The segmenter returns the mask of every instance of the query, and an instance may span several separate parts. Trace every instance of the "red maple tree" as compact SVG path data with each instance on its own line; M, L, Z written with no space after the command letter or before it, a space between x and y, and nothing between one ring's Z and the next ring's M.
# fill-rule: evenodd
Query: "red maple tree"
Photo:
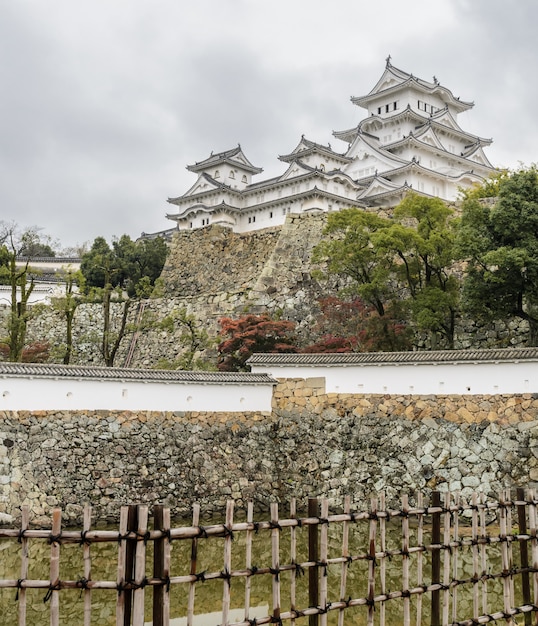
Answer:
M247 360L254 352L287 353L293 353L298 351L296 346L294 333L295 327L294 322L283 320L274 320L267 314L257 315L249 314L237 319L225 317L219 320L221 327L221 336L228 336L219 344L218 349L219 356L217 366L220 371L248 371Z

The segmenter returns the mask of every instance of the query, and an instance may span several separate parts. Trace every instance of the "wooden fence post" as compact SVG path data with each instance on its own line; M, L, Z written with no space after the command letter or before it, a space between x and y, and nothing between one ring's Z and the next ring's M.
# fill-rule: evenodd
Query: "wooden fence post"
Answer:
M440 626L440 590L433 590L431 596L431 626ZM440 583L440 571L441 569L440 548L433 548L431 558L431 568L432 584ZM432 513L432 531L431 544L441 545L441 512ZM439 491L433 491L431 495L431 507L440 507L441 503L441 497Z
M522 588L523 604L531 604L530 581L529 572L525 570L522 574ZM517 505L519 531L518 534L523 535L527 535L526 510L526 504ZM526 540L520 540L519 544L520 550L520 556L521 568L525 569L529 567L528 550L528 545ZM517 488L516 493L516 500L525 502L525 493L523 488ZM532 613L524 613L525 626L532 624Z
M126 544L124 580L127 584L134 582L134 570L136 547L137 542L136 539L127 539ZM124 617L123 626L130 626L131 622L133 597L133 589L129 588L124 591ZM138 530L138 505L129 505L128 509L127 530L135 532Z
M319 603L319 577L318 566L319 558L318 525L309 525L308 530L308 558L309 562L315 562L317 566L309 568L309 605L312 607L317 607ZM318 498L308 498L308 517L319 517ZM318 626L319 622L319 614L309 616L309 626Z
M156 585L153 590L153 626L168 626L169 622L169 586L164 581L169 580L170 570L170 543L168 537L164 536L160 539L155 540L154 545L154 577L159 578L164 582L160 585ZM154 530L170 531L170 514L169 509L165 509L163 505L154 505Z

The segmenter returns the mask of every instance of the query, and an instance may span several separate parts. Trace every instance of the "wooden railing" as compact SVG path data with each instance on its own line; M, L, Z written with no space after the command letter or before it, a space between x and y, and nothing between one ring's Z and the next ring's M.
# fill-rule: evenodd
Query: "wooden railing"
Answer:
M60 602L65 589L80 589L84 626L92 625L92 606L101 590L114 590L117 626L171 625L171 595L182 593L188 624L208 607L196 601L202 585L217 580L222 588L218 624L249 626L276 623L321 625L332 624L395 624L468 625L502 621L509 624L538 623L538 569L537 502L534 490L512 493L504 492L495 500L476 494L465 504L457 495L433 493L429 506L424 506L421 493L412 499L404 495L398 508L386 508L384 496L374 497L364 510L352 510L348 496L339 511L331 514L328 501L309 500L306 516L299 516L292 501L287 518L281 519L279 504L271 504L269 520L255 521L251 503L242 521L234 520L234 502L228 501L224 523L202 525L199 506L194 505L191 525L172 526L169 509L155 505L151 525L147 505L122 507L118 530L91 529L91 509L86 506L82 530L62 529L61 510L54 510L50 529L31 527L28 508L23 507L20 529L0 529L0 541L20 542L20 572L0 581L0 590L13 588L20 626L33 626L27 615L30 605L28 589L42 590L52 626L61 624ZM118 543L115 580L97 580L92 577L92 565L100 543ZM40 541L50 544L49 576L45 579L31 578L31 543ZM69 580L60 579L62 549L69 544L78 544L81 553L80 572ZM199 553L205 543L219 541L224 560L201 572ZM253 582L265 581L267 614L254 618L251 610ZM173 571L172 546L177 542L188 542L190 549L180 571ZM232 621L231 582L241 585L242 619ZM266 546L266 562L255 563L253 544Z

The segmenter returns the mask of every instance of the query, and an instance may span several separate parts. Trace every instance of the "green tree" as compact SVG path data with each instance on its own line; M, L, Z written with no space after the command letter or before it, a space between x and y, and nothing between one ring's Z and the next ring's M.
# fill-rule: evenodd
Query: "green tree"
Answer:
M51 304L53 309L57 311L65 321L66 325L65 345L61 347L62 353L62 359L64 364L70 364L74 347L73 340L73 326L75 314L78 307L83 301L81 294L84 290L84 278L80 270L75 272L71 271L67 271L64 275L65 285L65 294L61 297L53 298Z
M456 321L460 313L460 280L453 269L456 254L456 234L457 222L454 218L454 213L440 198L430 198L411 193L394 209L394 223L389 230L387 237L380 237L375 245L393 250L396 255L395 275L399 284L403 284L410 295L410 309L413 321L419 331L430 333L430 345L435 349L439 335L448 348L454 348L454 335Z
M0 283L10 285L10 310L7 323L7 335L5 343L8 347L8 359L12 362L18 362L22 361L23 350L25 346L28 321L30 317L29 302L31 294L34 288L34 277L29 272L29 258L21 263L17 262L26 237L32 234L32 228L21 232L16 225L3 222L0 226Z
M450 269L454 259L455 230L452 211L439 199L422 197L416 194L409 194L395 209L393 218L389 219L357 209L349 209L329 215L325 234L331 237L320 242L314 251L313 261L326 263L326 274L336 274L348 279L348 284L341 292L344 296L360 298L365 304L373 307L379 316L379 332L383 335L382 344L390 346L391 324L412 321L418 330L430 333L431 344L435 345L436 335L441 335L449 348L453 346L455 321L458 314L459 281Z
M528 345L538 346L538 168L534 165L513 172L501 178L498 188L498 200L492 205L480 201L480 196L467 197L463 202L461 224L458 242L462 255L467 261L463 298L465 309L472 315L486 321L511 318L519 318L527 321L529 326Z
M199 370L209 370L215 368L214 364L200 357L200 353L207 349L212 347L216 343L216 339L211 339L207 331L193 314L189 314L185 308L174 311L159 322L158 328L169 332L180 331L179 342L182 348L182 352L179 358L173 361L166 359L160 359L157 364L157 368L164 369Z
M18 252L20 257L55 257L56 253L55 249L59 245L50 236L46 235L40 234L40 229L34 227L23 232L20 241L20 248Z
M103 237L96 237L90 250L82 256L81 271L84 278L84 293L88 302L101 302L103 310L103 325L100 342L100 350L106 365L112 367L122 340L126 332L129 309L134 300L149 297L166 259L167 247L163 240L159 238L134 242L125 234L118 240L114 241L111 248ZM120 321L114 326L112 312L116 304L121 308Z
M391 227L391 221L375 214L352 208L329 214L324 234L329 237L321 241L313 251L313 263L326 263L326 272L317 273L319 277L335 274L349 279L348 285L342 290L341 295L350 298L359 297L362 301L376 310L379 316L384 316L386 308L393 296L393 289L389 283L393 266L393 254L375 247L373 243L377 234L384 232Z

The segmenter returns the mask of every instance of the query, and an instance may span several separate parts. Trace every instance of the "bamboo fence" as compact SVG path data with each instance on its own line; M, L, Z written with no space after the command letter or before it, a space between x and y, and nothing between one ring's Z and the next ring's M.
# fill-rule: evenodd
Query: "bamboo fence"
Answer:
M63 528L60 509L53 510L50 529L31 528L29 510L23 506L20 528L0 528L0 549L2 540L20 543L20 578L0 579L0 590L14 589L19 626L32 626L29 616L29 589L43 590L51 626L61 625L61 598L64 590L79 589L84 626L92 625L92 603L103 589L115 592L116 626L171 626L171 596L181 593L185 600L187 625L206 609L196 601L201 586L213 580L222 586L221 610L216 624L242 626L281 624L320 626L335 624L467 625L497 622L509 624L538 624L538 558L537 501L535 491L519 489L513 494L506 490L495 500L475 493L467 504L455 494L434 492L427 507L421 494L402 497L398 508L387 508L383 494L373 498L364 510L352 510L348 496L339 511L331 514L328 500L309 499L306 516L298 517L296 501L291 502L288 517L282 519L279 504L270 505L270 520L254 521L253 504L249 503L244 521L236 521L233 500L227 503L224 523L200 525L200 506L193 506L192 524L172 527L169 509L156 505L151 524L148 505L122 506L118 530L91 529L91 508L85 508L82 530ZM117 575L115 580L97 580L92 577L92 564L100 543L117 543ZM31 578L31 543L45 540L50 546L49 579ZM67 580L60 578L62 552L69 543L81 549L81 576ZM213 570L199 570L199 553L205 542L221 542L222 562L215 562ZM254 618L251 611L254 582L265 581L267 615ZM191 542L184 573L174 572L172 546L177 542ZM231 583L240 584L243 594L241 621L232 620ZM270 556L267 563L256 565L253 559L253 542L265 544ZM237 567L237 538L241 538L241 566ZM464 596L467 615L461 615Z

